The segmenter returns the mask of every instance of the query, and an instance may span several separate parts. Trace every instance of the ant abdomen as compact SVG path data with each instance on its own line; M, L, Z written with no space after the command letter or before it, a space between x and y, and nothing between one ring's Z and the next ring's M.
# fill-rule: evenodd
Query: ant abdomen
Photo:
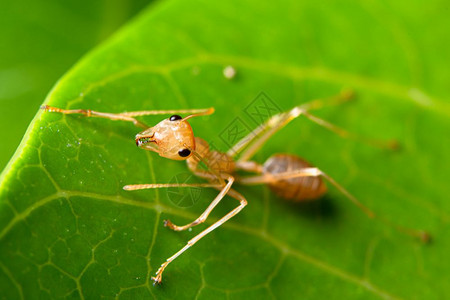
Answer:
M327 187L320 176L304 176L302 177L297 177L285 179L281 179L276 181L267 183L270 189L279 197L297 202L308 200L313 200L321 197L327 191ZM297 156L290 154L276 154L268 158L263 166L263 174L273 175L288 172L293 172L300 169L313 167L311 164Z

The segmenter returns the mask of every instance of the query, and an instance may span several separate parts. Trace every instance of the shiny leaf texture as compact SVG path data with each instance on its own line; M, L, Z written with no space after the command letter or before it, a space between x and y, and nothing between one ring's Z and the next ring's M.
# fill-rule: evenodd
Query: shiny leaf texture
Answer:
M84 54L111 35L123 24L150 2L145 0L113 0L108 2L80 0L68 0L63 2L56 0L36 1L30 0L0 1L0 34L1 38L0 57L0 80L1 84L0 95L0 127L9 129L0 131L0 170L4 168L19 144L27 128L43 99L58 78Z
M156 3L99 48L91 52L64 76L50 93L45 103L64 108L82 108L108 112L143 110L215 107L215 115L191 120L195 133L219 149L227 150L237 128L248 130L257 127L258 117L248 113L264 99L282 111L313 99L334 95L346 87L355 90L358 99L338 106L328 106L314 112L319 116L363 137L398 141L402 147L396 151L377 148L362 142L343 138L303 118L295 120L271 139L255 157L260 163L277 152L298 154L328 173L379 215L402 226L427 230L433 235L433 243L425 245L382 222L368 218L333 187L323 199L305 204L287 203L276 197L265 187L235 187L249 200L249 205L237 216L210 234L172 263L164 273L162 286L153 287L150 278L162 262L185 244L191 237L235 207L238 203L227 196L214 211L206 223L189 232L173 232L163 226L162 221L168 218L179 224L189 223L201 213L216 194L214 190L200 189L193 203L176 202L167 189L125 192L123 185L137 183L170 182L188 170L182 162L170 161L139 149L134 145L135 126L123 122L39 112L32 124L14 160L2 175L0 201L0 286L4 299L77 298L248 299L294 298L315 299L439 299L448 295L449 203L449 125L448 82L450 70L444 66L449 59L448 44L449 22L443 1L433 1L424 6L420 2L292 1L264 2L251 0L218 2L174 0ZM232 66L237 73L228 79L222 72L226 66ZM163 116L142 118L148 124L156 124Z

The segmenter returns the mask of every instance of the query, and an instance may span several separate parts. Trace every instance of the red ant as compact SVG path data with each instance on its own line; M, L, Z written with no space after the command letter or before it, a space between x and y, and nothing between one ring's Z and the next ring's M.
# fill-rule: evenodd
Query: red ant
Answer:
M406 234L421 238L425 243L431 237L425 232L396 226L376 215L328 175L318 168L314 167L302 158L292 154L275 154L268 158L263 165L251 160L253 156L267 141L271 136L294 119L300 116L304 116L315 123L345 137L355 137L354 135L309 113L310 110L323 106L323 100L316 100L305 104L297 106L286 112L276 114L232 147L228 152L210 151L208 143L203 139L195 136L188 120L195 117L213 114L214 109L161 110L139 111L114 114L81 109L66 110L45 105L40 107L46 111L67 114L82 114L88 117L97 117L115 120L128 121L145 130L136 135L136 145L140 148L158 153L162 157L174 160L186 160L189 170L195 175L209 182L202 184L141 184L124 186L124 190L132 190L173 187L213 187L220 191L204 212L194 221L183 226L174 225L170 220L164 220L164 225L175 231L182 231L203 223L219 202L227 195L239 200L239 205L206 229L187 242L187 244L162 264L152 279L156 283L161 283L162 273L171 262L203 237L227 221L241 211L247 204L246 198L241 194L232 188L234 181L244 185L267 184L275 194L281 197L298 201L320 198L327 190L322 178L326 179L371 218L376 217ZM174 114L151 128L134 118L140 116L161 114ZM353 92L344 92L328 100L339 102L346 101L353 96ZM256 173L252 176L240 177L235 174L239 170ZM380 142L372 140L365 141L377 145L387 146ZM207 169L200 168L200 163L206 164ZM178 114L190 114L184 118Z

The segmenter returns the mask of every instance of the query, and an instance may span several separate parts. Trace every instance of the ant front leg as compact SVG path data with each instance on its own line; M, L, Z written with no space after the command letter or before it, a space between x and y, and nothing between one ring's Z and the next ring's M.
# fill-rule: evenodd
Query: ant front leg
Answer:
M128 185L123 187L124 190L136 190L157 188L180 187L208 187L219 188L220 192L207 208L197 219L190 223L183 226L179 226L174 224L169 220L164 220L164 226L168 227L175 231L183 231L195 226L201 224L205 222L211 212L223 198L227 194L231 187L234 182L234 177L230 176L226 177L227 183L224 185L211 183L199 184L150 184Z
M175 231L183 231L195 226L201 224L206 221L206 220L211 212L229 191L234 181L234 177L230 176L227 179L227 184L222 188L220 192L207 208L197 219L190 223L183 226L179 226L174 224L169 220L164 220L164 225Z
M190 240L188 242L186 245L172 256L167 259L160 267L157 271L155 277L150 278L154 281L154 284L160 284L162 279L162 274L165 269L168 265L171 262L206 235L223 224L231 218L240 212L247 204L247 200L241 194L234 190L230 189L227 194L236 199L240 202L239 206L238 206L228 213L223 217L214 223L206 229Z
M242 210L247 204L246 200L240 193L230 188L234 181L234 176L228 176L226 185L222 187L220 192L208 207L202 215L193 222L184 226L177 226L172 224L174 230L184 230L204 222L213 209L223 198L227 194L240 202L240 205L193 238L182 248L163 263L157 271L155 277L151 277L155 284L161 283L162 278L162 274L166 267L181 254L197 242L203 237L224 223ZM155 184L133 185L128 185L123 188L126 190L134 190L152 188L179 187L199 186L208 187L213 187L218 188L218 185L213 183L208 183L206 184ZM170 227L169 222L171 221L166 221L165 224Z

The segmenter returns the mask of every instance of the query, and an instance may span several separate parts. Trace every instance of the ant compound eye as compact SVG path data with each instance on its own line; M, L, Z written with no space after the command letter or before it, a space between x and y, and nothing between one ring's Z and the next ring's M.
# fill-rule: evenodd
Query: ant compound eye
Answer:
M178 115L172 115L169 119L170 121L174 121L182 119L182 117Z
M182 157L186 157L190 155L191 153L192 152L188 149L183 149L179 151L178 154Z

